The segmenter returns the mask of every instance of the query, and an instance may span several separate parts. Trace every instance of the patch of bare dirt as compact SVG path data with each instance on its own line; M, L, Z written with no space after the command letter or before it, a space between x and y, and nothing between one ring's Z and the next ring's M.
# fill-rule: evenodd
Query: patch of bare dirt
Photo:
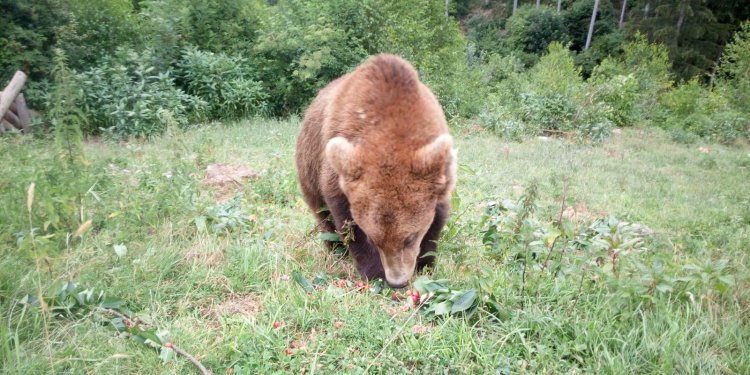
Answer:
M252 170L246 166L240 165L235 165L222 163L208 165L201 181L202 185L210 187L214 190L214 194L217 201L222 202L226 201L238 191L242 191L244 183L248 180L259 176L258 172Z
M212 304L201 309L204 320L206 318L216 320L221 316L226 315L233 315L255 320L254 319L260 311L262 307L260 299L257 295L233 293L228 295L224 301L218 304Z

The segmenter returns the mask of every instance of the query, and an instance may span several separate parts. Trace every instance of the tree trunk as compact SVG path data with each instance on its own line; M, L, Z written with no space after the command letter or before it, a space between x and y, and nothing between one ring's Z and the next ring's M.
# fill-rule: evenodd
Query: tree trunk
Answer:
M619 20L618 28L622 28L624 21L625 12L627 4L627 0L623 0L622 9L621 7L621 12Z
M540 5L540 1L542 0L536 0L536 7L539 7Z
M644 12L643 19L648 18L648 14L650 9L650 1L646 1L644 8Z
M14 101L16 97L20 92L25 83L26 79L26 74L17 70L15 74L8 85L2 92L0 95L0 119L2 119Z
M559 13L561 10L561 4L562 0L557 0L557 12Z
M679 14L677 22L675 28L675 32L674 37L672 41L672 54L676 53L678 48L679 42L679 38L681 33L681 29L684 23L686 10L687 6L687 0L682 0L680 3Z
M516 11L518 6L518 0L513 0L513 3L512 14L515 14Z
M600 0L595 0L590 23L587 37L585 45L584 50L587 50L590 46L594 30L594 28Z
M449 15L449 1L451 0L445 0L444 5L445 3L445 16L448 17Z

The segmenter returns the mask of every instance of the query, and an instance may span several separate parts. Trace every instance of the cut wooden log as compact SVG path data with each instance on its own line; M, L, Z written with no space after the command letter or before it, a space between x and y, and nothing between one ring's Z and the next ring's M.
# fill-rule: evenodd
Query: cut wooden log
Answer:
M14 129L13 125L8 122L4 120L0 119L0 131L5 132L3 131L8 131Z
M10 82L5 88L0 95L0 118L4 118L6 112L7 112L17 96L21 91L25 83L26 79L26 74L17 70Z
M20 130L22 127L21 121L19 118L13 111L10 110L5 113L3 120L9 123L15 128Z
M16 98L13 104L15 108L13 110L18 117L19 118L21 127L24 133L29 133L32 125L31 119L31 115L27 106L23 93L19 93Z

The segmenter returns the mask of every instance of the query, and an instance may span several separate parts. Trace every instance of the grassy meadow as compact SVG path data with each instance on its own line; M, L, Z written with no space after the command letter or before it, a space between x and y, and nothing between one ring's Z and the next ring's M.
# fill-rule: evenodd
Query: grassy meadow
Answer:
M72 176L63 174L52 141L23 137L0 137L0 152L5 156L0 171L0 361L5 374L197 374L188 360L145 346L112 327L112 316L95 308L63 313L38 297L55 295L66 281L120 298L134 318L193 355L216 374L331 373L433 374L448 373L749 374L750 366L750 305L748 244L750 240L750 150L746 145L676 144L660 129L623 129L601 144L591 145L537 137L518 143L505 141L477 127L457 125L453 131L457 139L460 166L455 211L440 243L436 268L423 275L457 290L476 289L478 298L469 313L436 315L413 307L408 298L391 299L391 292L353 285L360 280L349 259L326 249L313 231L314 221L298 192L293 157L299 118L249 121L174 131L148 142L84 141L85 162ZM218 163L247 167L258 176L213 186L202 183L207 166ZM54 212L70 212L82 222L91 219L91 227L79 230ZM68 235L45 236L45 227L69 223ZM602 217L612 231L594 236L592 226ZM303 278L315 286L311 292L297 281Z

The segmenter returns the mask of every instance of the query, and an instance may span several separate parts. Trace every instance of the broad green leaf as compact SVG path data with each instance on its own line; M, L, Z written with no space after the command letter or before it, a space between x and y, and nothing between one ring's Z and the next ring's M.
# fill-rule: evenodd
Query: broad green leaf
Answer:
M434 305L431 309L432 310L433 310L436 315L446 315L450 313L451 312L451 308L452 302L448 301L444 301Z
M307 292L313 292L314 290L314 286L298 271L293 271L292 275L294 280Z
M174 359L176 355L174 350L165 347L161 347L159 356L162 360L165 363L170 361Z
M453 304L451 309L451 313L454 314L460 312L466 311L473 306L477 298L475 289L470 289L461 295Z
M100 306L103 308L118 309L122 306L126 305L125 304L125 301L117 297L113 296L106 296L103 300Z

